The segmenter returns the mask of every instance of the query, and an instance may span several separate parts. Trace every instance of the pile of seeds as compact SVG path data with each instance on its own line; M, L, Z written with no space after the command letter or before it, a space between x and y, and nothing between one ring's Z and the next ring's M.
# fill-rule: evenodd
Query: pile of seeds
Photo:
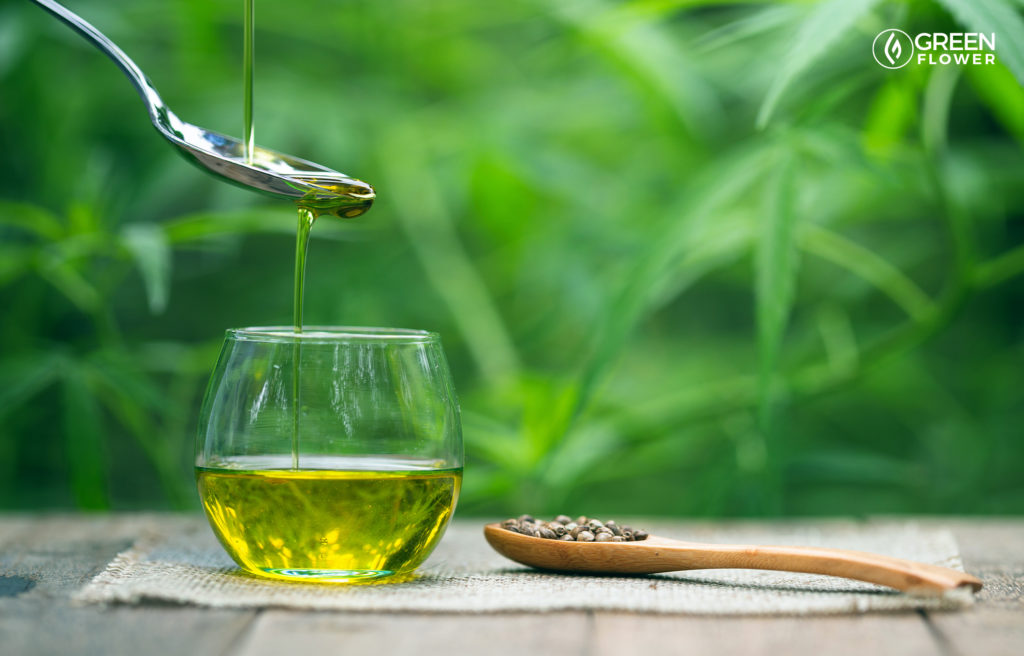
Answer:
M591 542L619 542L644 540L649 536L646 531L625 526L621 526L612 519L605 522L583 516L574 519L566 515L559 515L549 522L536 519L530 515L524 514L517 518L504 520L501 524L504 529L529 536L566 541Z

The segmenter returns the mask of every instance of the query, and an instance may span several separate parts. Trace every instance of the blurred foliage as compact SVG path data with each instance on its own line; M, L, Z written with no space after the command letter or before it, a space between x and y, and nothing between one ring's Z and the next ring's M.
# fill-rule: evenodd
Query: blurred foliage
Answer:
M1016 0L717 2L710 0L509 0L311 0L299 3L257 3L256 131L258 143L325 163L376 184L380 199L370 215L349 223L321 221L313 231L306 308L307 323L419 327L442 332L461 395L468 462L462 512L561 511L715 516L895 512L1024 512L1024 282L1024 26ZM294 217L291 207L221 184L189 166L157 137L122 73L75 34L26 1L0 9L0 508L195 507L190 463L198 404L225 327L289 322ZM134 57L182 119L229 133L241 134L241 3L222 0L67 1ZM999 66L880 68L869 54L875 34L893 25L908 31L996 31Z

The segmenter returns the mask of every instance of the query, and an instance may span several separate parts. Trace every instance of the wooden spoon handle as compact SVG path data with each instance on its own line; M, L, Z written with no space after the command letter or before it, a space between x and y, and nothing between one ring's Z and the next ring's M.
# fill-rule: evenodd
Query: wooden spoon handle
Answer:
M917 594L936 594L963 586L969 586L976 591L981 589L982 583L978 578L954 569L869 553L837 549L809 547L718 545L708 545L680 542L658 538L656 544L663 544L671 559L683 569L739 568L772 570L829 575L874 583Z

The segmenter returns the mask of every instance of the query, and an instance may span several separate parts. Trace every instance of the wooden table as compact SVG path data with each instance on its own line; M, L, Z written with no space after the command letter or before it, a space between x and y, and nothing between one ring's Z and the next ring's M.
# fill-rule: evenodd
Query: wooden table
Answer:
M0 515L0 653L6 656L48 654L230 655L353 654L482 654L486 656L545 654L572 656L587 654L618 656L666 654L764 654L795 656L802 654L911 655L1024 655L1024 519L907 518L925 526L948 526L957 538L967 570L985 580L976 606L963 612L883 614L838 617L718 618L593 612L523 613L476 615L302 612L278 610L224 610L157 604L105 608L72 606L68 596L99 572L145 528L155 523L195 521L179 515L120 514L112 515ZM679 522L679 535L698 522Z

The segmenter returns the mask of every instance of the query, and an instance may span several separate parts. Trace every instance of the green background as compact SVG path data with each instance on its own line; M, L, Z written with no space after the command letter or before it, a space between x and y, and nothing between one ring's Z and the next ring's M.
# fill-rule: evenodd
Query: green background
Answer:
M897 513L1024 513L1024 88L1024 25L1018 0L757 2L657 1L310 0L256 3L256 136L260 144L324 163L375 184L380 198L370 214L351 222L322 220L313 230L306 307L307 323L417 327L442 333L461 399L468 459L461 513L577 512L714 516ZM87 43L29 2L8 2L0 14L0 508L196 508L190 457L200 397L227 327L289 322L295 221L291 206L219 183L186 163L158 138L122 73ZM67 1L135 58L180 118L205 127L241 135L241 2L222 0ZM996 31L998 66L881 68L870 56L874 35L893 26L908 31Z

